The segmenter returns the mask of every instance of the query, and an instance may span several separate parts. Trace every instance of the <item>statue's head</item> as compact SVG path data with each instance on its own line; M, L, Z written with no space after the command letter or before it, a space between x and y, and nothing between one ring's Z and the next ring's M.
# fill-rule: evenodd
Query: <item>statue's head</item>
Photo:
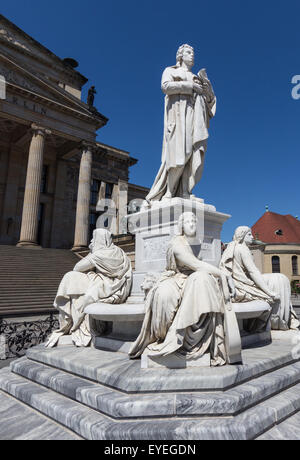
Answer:
M242 243L245 242L246 244L250 244L252 243L254 239L252 233L251 228L246 226L239 226L235 231L234 235L233 240L238 243Z
M179 48L176 55L176 60L177 66L181 66L183 61L184 62L185 62L188 67L192 68L194 64L194 48L187 44L182 44Z
M189 237L193 237L196 235L197 229L197 220L195 214L192 212L184 212L180 217L178 221L178 232L180 235L184 235Z
M108 230L100 228L99 229L95 229L93 232L93 237L90 244L89 249L93 252L97 251L97 250L110 247L112 244L112 236L111 234Z

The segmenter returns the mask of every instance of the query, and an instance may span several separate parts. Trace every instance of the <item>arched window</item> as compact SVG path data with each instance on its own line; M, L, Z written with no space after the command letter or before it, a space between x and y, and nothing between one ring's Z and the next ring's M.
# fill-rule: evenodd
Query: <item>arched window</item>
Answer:
M296 256L292 256L292 271L293 275L298 275L298 257Z
M273 256L272 259L272 272L275 273L280 273L280 260L279 256Z

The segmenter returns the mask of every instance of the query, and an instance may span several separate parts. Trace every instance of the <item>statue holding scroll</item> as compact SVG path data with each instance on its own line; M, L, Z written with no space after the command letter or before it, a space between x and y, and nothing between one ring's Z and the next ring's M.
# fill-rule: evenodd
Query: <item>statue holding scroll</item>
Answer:
M185 43L178 50L176 58L176 65L166 68L162 77L162 90L165 95L165 105L162 159L161 166L154 183L146 199L148 202L175 197L189 198L194 187L200 180L202 175L208 136L209 121L215 115L216 107L216 100L213 89L204 68L196 75L191 72L194 62L194 49Z

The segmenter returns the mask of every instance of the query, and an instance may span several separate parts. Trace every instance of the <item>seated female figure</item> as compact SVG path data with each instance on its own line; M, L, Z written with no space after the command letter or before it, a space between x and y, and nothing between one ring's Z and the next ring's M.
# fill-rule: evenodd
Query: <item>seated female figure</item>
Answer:
M254 240L251 229L245 226L241 226L236 229L233 239L224 252L221 259L220 268L232 277L235 286L236 294L234 302L247 302L255 300L262 300L267 302L272 305L271 324L272 329L286 330L291 329L297 329L299 326L299 322L291 304L291 291L289 279L284 275L279 273L269 274L261 274L254 262L249 246ZM250 332L259 331L269 318L259 318L261 319L248 321L245 328Z
M61 282L53 305L60 311L60 329L54 332L49 339L46 346L51 347L55 346L62 335L71 335L73 342L78 346L87 346L91 343L92 331L101 332L102 323L94 320L84 313L84 310L87 305L100 301L105 303L118 304L125 302L129 295L132 283L132 271L130 261L122 249L113 244L110 232L104 229L96 229L93 233L93 237L90 247L91 253L76 264L73 271L67 273L63 278Z
M209 352L211 356L211 365L223 365L227 361L224 338L224 292L227 300L230 296L226 277L221 270L200 260L195 256L189 243L189 238L195 237L196 231L196 219L194 213L184 213L179 220L179 235L172 239L167 252L167 269L149 293L146 300L146 313L141 332L129 353L131 359L139 356L146 350L147 354L153 356L165 356L175 352L190 358L197 358Z

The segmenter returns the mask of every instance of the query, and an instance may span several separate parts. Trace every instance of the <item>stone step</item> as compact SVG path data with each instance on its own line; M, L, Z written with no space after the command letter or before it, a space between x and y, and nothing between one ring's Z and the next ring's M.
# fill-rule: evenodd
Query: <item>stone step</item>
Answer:
M297 413L289 417L285 420L269 430L265 433L257 438L257 440L300 440L300 412Z
M177 417L232 416L240 413L259 403L265 399L273 396L300 382L300 361L255 379L225 392L182 394L137 394L130 395L90 381L42 364L32 361L25 357L11 363L11 371L16 374L86 405L111 417L118 419L126 418Z
M42 313L51 310L54 298L61 280L64 274L72 269L79 259L75 254L68 250L46 249L35 250L31 249L22 249L11 246L0 245L0 313L2 317L6 315L15 314L33 314L38 312Z
M40 305L49 303L50 307L53 303L53 299L50 299L46 296L43 300L42 296L40 300L40 298L27 298L29 299L24 298L20 300L10 299L9 301L0 299L0 308L2 304L8 307L10 306L29 305Z
M123 353L106 351L88 348L78 348L71 346L58 347L50 349L41 345L28 350L27 357L32 360L55 367L59 369L127 393L144 393L165 392L224 391L263 375L286 366L294 362L290 341L275 340L270 344L263 347L246 349L242 351L244 365L234 365L212 368L162 369L154 372L153 369L141 369L140 360L129 360L128 356Z
M82 438L35 411L14 398L0 391L0 440L80 440Z
M15 295L14 301L15 301L20 297L25 298L27 297L29 301L31 296L32 299L32 295L30 294L37 294L37 292L29 289L27 293L26 291L20 292L16 292ZM51 295L56 292L54 291L56 290L44 289L46 290L41 290L39 294L39 298L41 299L45 298L49 299L49 295ZM11 301L12 300L9 294L4 292L5 293L1 294L0 301L1 302L9 300Z
M72 431L84 439L97 440L105 439L110 440L122 439L131 440L247 440L259 438L264 433L300 409L300 385L296 385L234 417L209 417L200 419L196 417L190 418L186 417L141 419L117 421L111 418L42 386L14 374L8 370L4 369L0 373L0 389Z
M1 306L0 311L0 317L6 316L11 315L9 316L20 315L24 315L24 311L27 315L34 314L32 315L40 314L47 315L51 313L57 313L57 310L56 310L48 304L44 305L33 307L24 306L15 308L16 307L12 307L8 309L3 306Z

